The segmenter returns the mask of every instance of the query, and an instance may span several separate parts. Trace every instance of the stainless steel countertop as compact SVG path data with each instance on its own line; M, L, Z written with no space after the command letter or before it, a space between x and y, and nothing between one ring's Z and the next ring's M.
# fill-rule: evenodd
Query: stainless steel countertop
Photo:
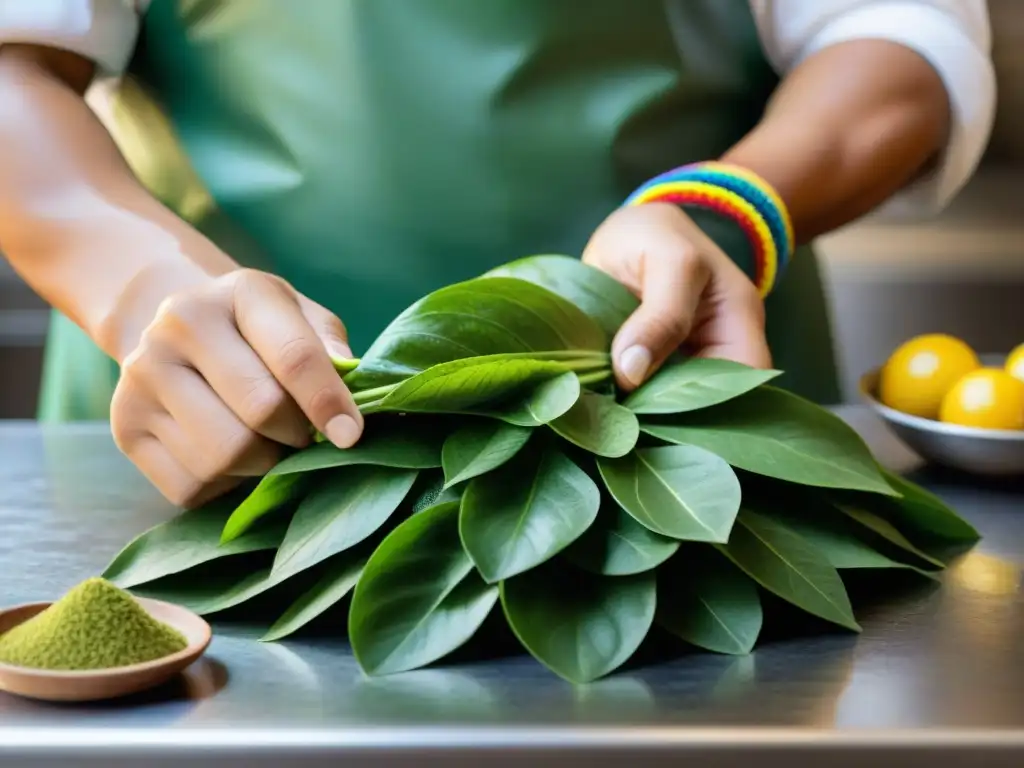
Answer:
M756 756L758 768L828 759L831 768L859 765L941 768L977 764L983 753L990 766L1024 765L1024 598L1020 589L1024 559L1024 486L981 489L963 481L916 474L975 523L986 539L948 574L940 590L912 586L897 599L862 613L864 635L816 635L774 640L744 659L698 654L629 669L592 686L574 690L528 658L469 663L380 679L365 679L343 642L321 639L262 645L238 627L218 633L207 657L170 687L126 701L90 706L48 706L0 694L0 765L180 767L186 757L196 765L265 766L376 765L526 765L529 761L567 766L666 765L685 758L704 768L747 764ZM104 427L89 425L42 429L30 423L0 425L0 605L54 598L79 581L98 572L129 538L172 514L115 449ZM865 411L852 409L842 412L866 437L884 463L903 472L917 464Z

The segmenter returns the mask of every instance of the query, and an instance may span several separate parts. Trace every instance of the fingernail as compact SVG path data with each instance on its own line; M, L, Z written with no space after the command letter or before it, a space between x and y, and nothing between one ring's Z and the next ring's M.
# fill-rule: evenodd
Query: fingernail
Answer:
M352 447L358 440L361 434L361 428L351 416L342 414L332 418L325 426L324 434L337 448L346 449Z
M652 357L650 351L642 346L636 345L626 349L621 355L619 363L621 374L631 383L638 386L642 383L651 365Z
M324 345L332 359L344 361L352 358L353 354L349 346L340 341L331 339L324 339Z

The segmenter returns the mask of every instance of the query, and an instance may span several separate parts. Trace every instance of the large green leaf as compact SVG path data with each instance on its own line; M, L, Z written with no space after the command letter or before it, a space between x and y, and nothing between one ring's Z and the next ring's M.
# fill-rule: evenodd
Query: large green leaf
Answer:
M626 287L606 273L582 263L579 259L562 255L538 255L517 260L485 273L484 277L514 277L537 284L569 300L597 322L609 338L613 337L628 318L639 306L639 300Z
M596 574L614 576L630 575L655 569L671 557L680 548L680 542L653 532L639 523L612 499L604 496L596 522L575 542L565 550L563 557L578 567Z
M221 543L226 545L244 534L260 519L284 508L299 498L305 489L307 478L301 474L273 475L268 474L261 479L253 491L234 510L225 523L221 535Z
M524 396L499 407L479 411L469 415L478 415L501 420L511 424L526 427L537 427L549 423L568 412L578 400L582 391L578 376L573 372L567 372L543 382Z
M275 575L280 577L300 572L365 540L383 526L409 493L417 477L417 471L375 466L353 466L336 470L319 481L317 485L299 505L277 553L273 566Z
M611 341L597 324L574 304L542 287L516 278L493 277L474 279L443 288L421 299L400 314L381 334L362 358L358 368L345 377L346 383L355 390L363 390L396 383L438 364L469 357L493 354L579 350L607 352Z
M217 561L217 569L201 567L133 587L132 592L136 595L165 601L181 606L200 615L207 615L221 612L245 603L283 584L287 579L273 576L270 567L264 561L258 564L244 558L238 560L231 558L227 560Z
M528 441L532 433L532 429L489 419L477 419L468 422L460 429L452 433L445 441L442 452L442 464L445 475L445 487L450 487L491 471L502 465L516 455Z
M898 561L877 550L857 534L864 529L834 509L822 506L814 508L811 515L807 510L786 512L776 511L765 513L766 517L797 534L837 570L909 569L934 580L934 575L907 563Z
M462 498L459 528L465 549L486 582L493 583L523 572L548 560L582 535L596 519L600 503L600 491L592 479L569 459L556 450L522 452L498 469L470 481Z
M855 631L860 631L841 578L826 556L789 528L760 514L744 509L738 519L727 545L720 546L721 551L749 576L770 592L811 614Z
M348 449L340 449L328 442L316 443L285 458L269 471L268 475L286 475L356 465L370 465L410 469L427 469L441 466L441 449L445 435L435 424L421 419L382 417L367 420L363 435L355 446Z
M869 500L871 510L884 517L912 540L921 539L918 543L946 542L953 545L972 544L980 539L980 534L972 525L947 506L939 497L905 478L890 472L884 472L886 479L900 497L895 499L885 499L879 504Z
M519 399L531 393L538 385L569 371L561 362L531 359L516 355L498 354L479 357L464 358L436 365L405 380L373 406L374 411L437 413L463 413L504 404L513 398Z
M667 446L639 449L620 459L598 459L598 466L606 487L618 503L640 523L656 533L680 540L711 542L726 542L740 507L741 489L736 475L726 462L708 451L692 446Z
M256 561L247 557L224 559L133 588L135 594L177 604L201 615L216 614L239 606L274 591L278 597L293 605L293 609L275 624L273 630L279 638L310 621L331 605L330 598L336 594L339 601L345 594L338 594L344 574L365 562L379 537L375 537L299 573L273 570L269 558Z
M558 435L589 452L601 456L616 458L626 455L633 449L639 436L639 423L634 413L615 402L612 397L585 392L566 414L548 424Z
M278 641L296 632L342 600L353 590L361 575L368 559L369 554L361 551L349 550L338 555L324 563L324 573L316 583L288 608L261 639L265 642Z
M712 547L704 545L686 546L664 567L658 570L658 605L656 621L667 630L693 645L720 653L742 655L753 649L762 628L763 614L760 599L755 583Z
M667 363L649 380L628 397L624 404L636 414L673 414L698 410L723 403L748 392L780 375L782 371L757 369L724 359L689 358Z
M498 589L482 581L462 547L458 530L459 504L451 502L432 507L409 518L388 535L369 560L355 589L349 615L349 638L357 661L368 674L386 674L410 670L436 661L468 641L487 617L497 599Z
M227 543L241 535L259 519L296 497L306 484L304 475L309 472L353 466L375 466L405 469L421 469L441 467L441 453L445 432L436 425L419 419L384 416L367 420L366 432L359 442L351 448L343 450L325 442L316 443L284 459L265 476L253 492L234 512L226 522L222 536L222 543Z
M944 568L944 562L928 554L913 544L897 529L888 521L858 506L847 504L838 504L838 509L865 529L873 533L880 539L905 553L921 564L924 568Z
M522 645L538 660L557 674L573 683L587 683L611 672L627 661L639 647L652 625L656 606L656 580L653 572L617 577L607 577L590 574L555 560L501 583L502 605L509 624Z
M288 522L288 518L271 518L267 524L258 526L225 545L220 545L220 536L225 523L244 494L229 494L201 507L184 513L143 533L130 542L111 562L103 574L104 578L124 588L128 588L187 570L218 558L276 548L283 538Z
M755 473L804 485L862 490L891 495L895 492L885 480L869 450L857 433L838 417L811 402L783 390L762 386L732 401L691 413L642 421L641 428L646 432L670 443L696 445L717 454L736 467Z

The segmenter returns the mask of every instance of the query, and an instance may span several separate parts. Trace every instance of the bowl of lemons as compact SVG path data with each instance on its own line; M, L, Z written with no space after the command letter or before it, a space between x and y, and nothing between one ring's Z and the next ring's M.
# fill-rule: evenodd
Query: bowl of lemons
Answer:
M881 367L864 375L860 383L861 395L902 441L924 459L933 463L980 476L1011 478L1024 477L1024 343L1007 355L979 354L963 341L945 334L926 334L909 340L898 347Z

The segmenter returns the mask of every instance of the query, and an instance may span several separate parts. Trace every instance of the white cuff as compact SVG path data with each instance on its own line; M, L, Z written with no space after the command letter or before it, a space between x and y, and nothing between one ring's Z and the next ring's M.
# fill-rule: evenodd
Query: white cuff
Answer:
M31 43L70 51L96 62L99 78L121 75L134 52L139 26L139 16L132 0L0 0L0 43Z
M974 173L987 145L993 125L996 101L996 81L990 54L990 34L984 5L974 6L975 18L966 19L972 4L961 1L957 16L933 2L887 0L865 3L836 17L818 31L801 51L793 64L828 46L857 39L881 39L901 44L915 51L929 62L944 82L951 106L951 129L948 143L935 170L907 187L886 202L874 215L883 218L915 219L934 215L946 207Z

